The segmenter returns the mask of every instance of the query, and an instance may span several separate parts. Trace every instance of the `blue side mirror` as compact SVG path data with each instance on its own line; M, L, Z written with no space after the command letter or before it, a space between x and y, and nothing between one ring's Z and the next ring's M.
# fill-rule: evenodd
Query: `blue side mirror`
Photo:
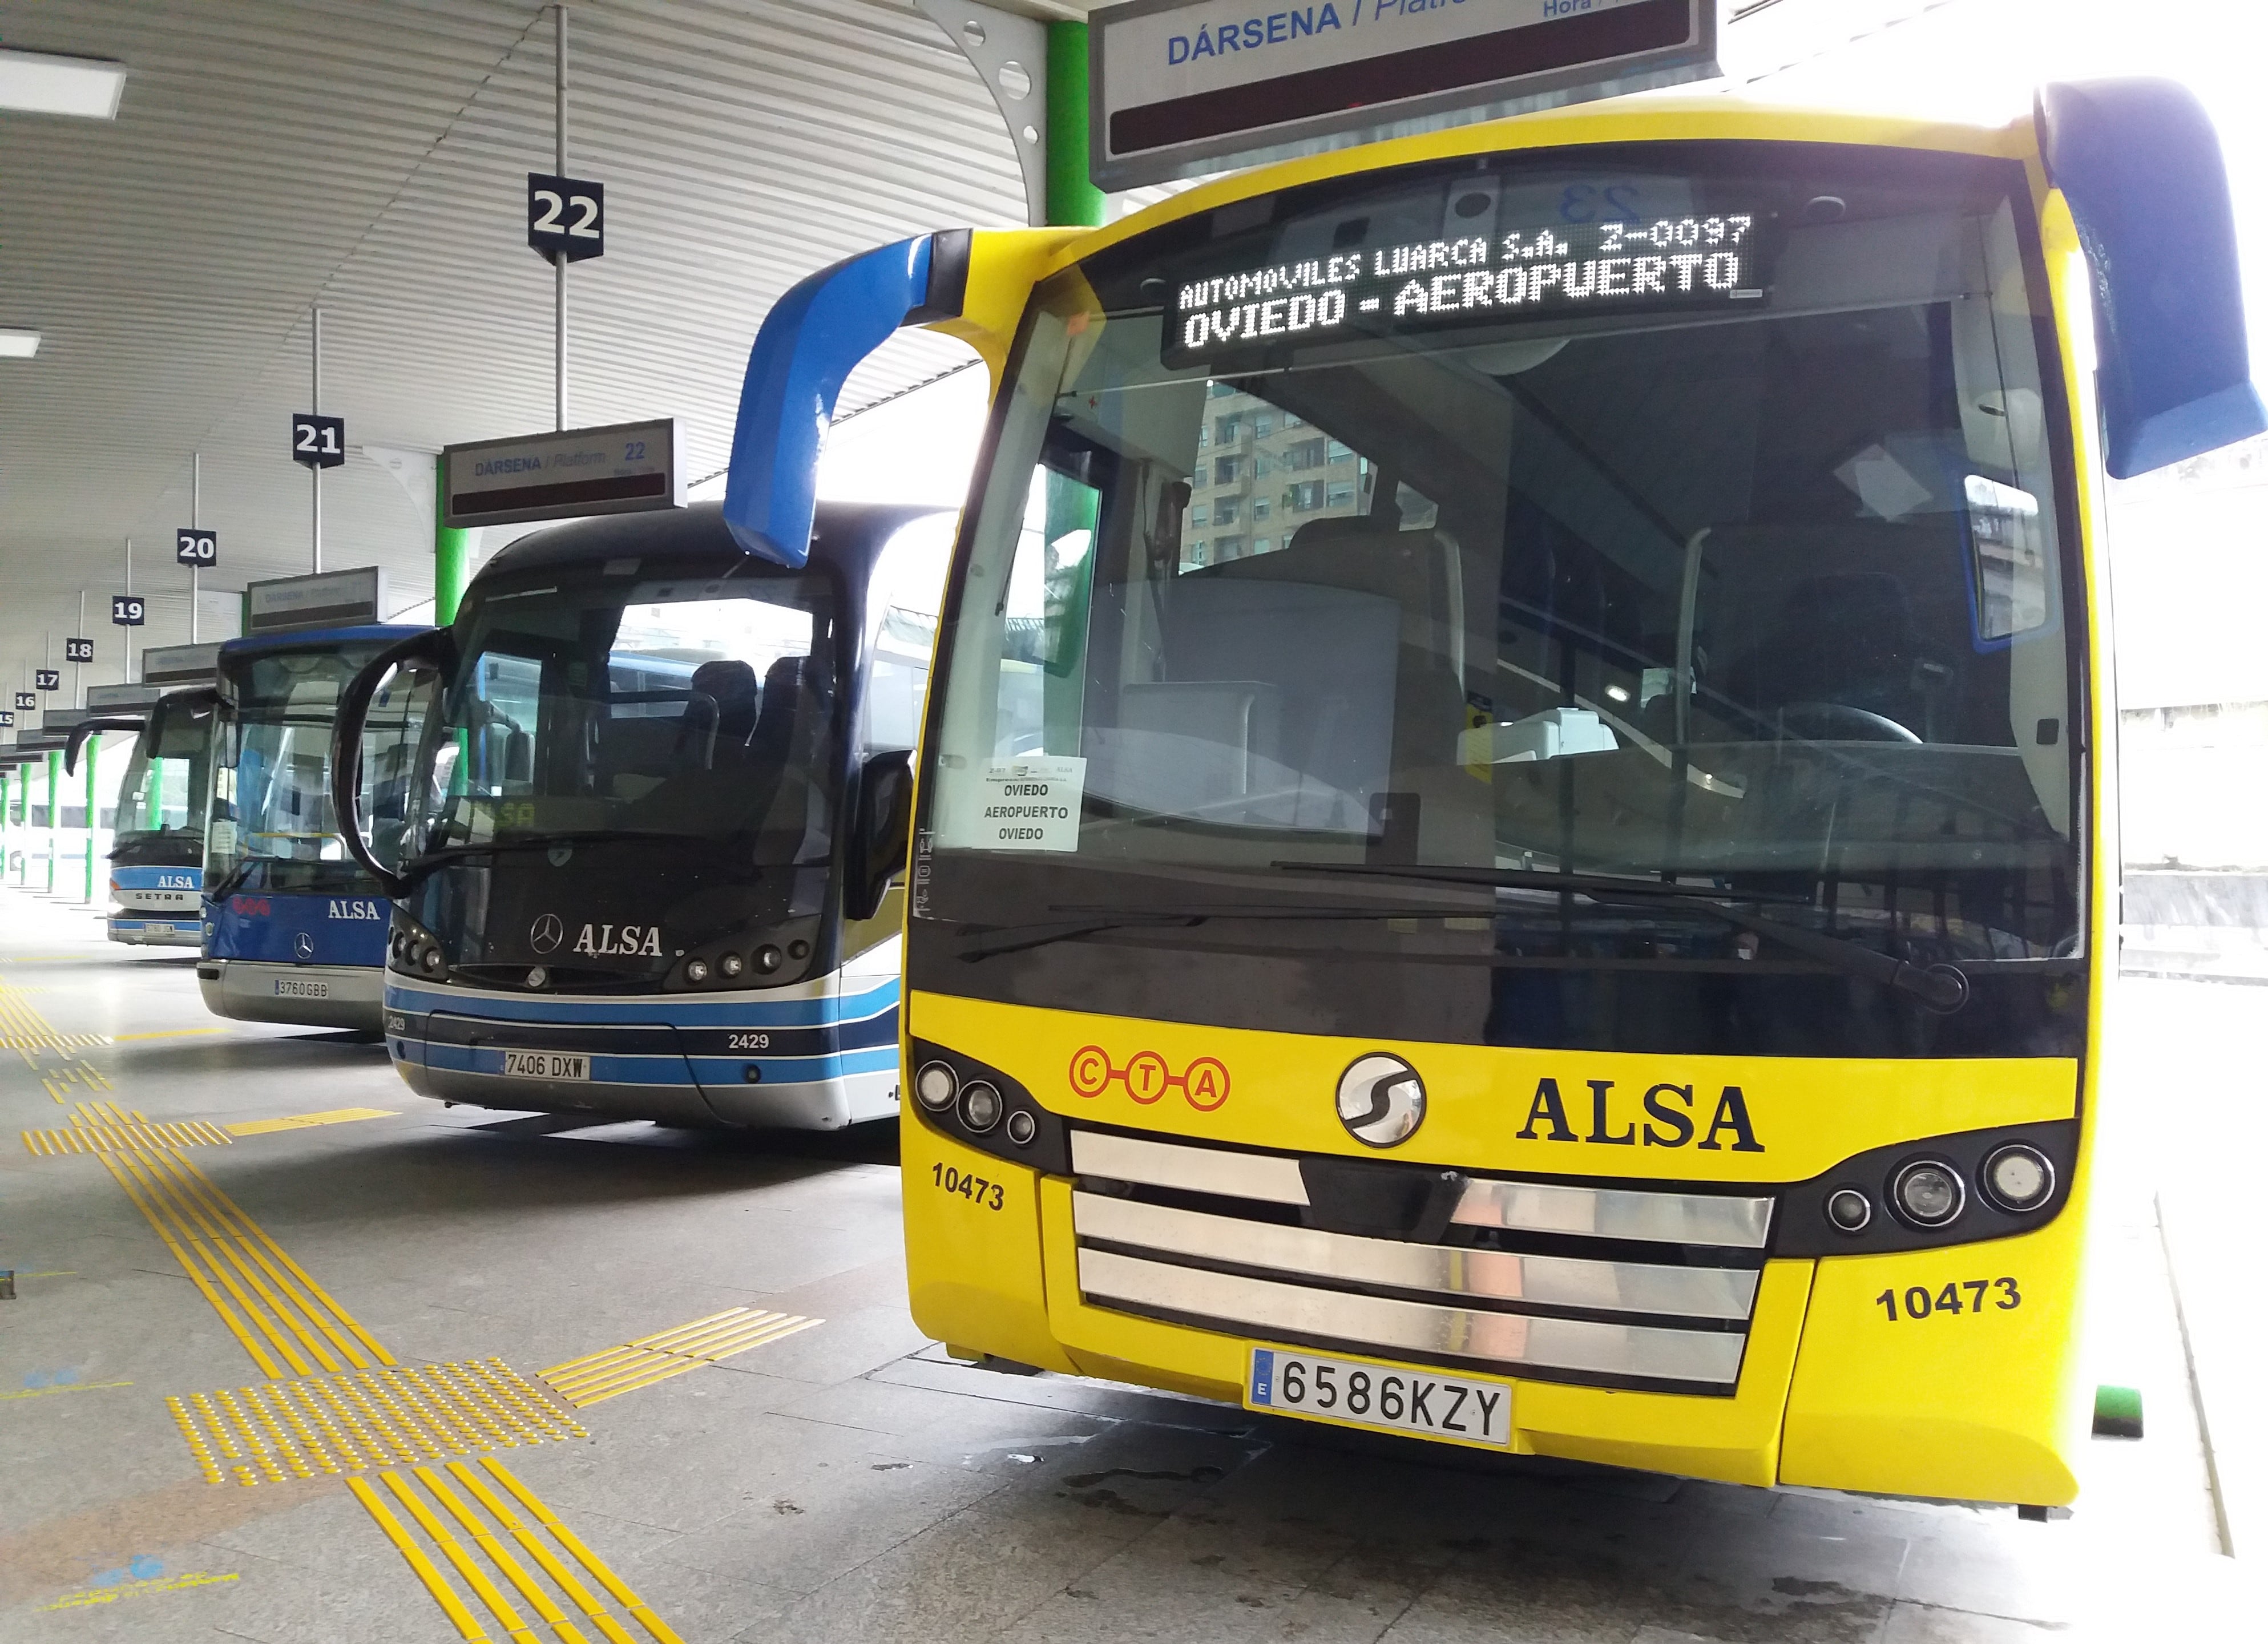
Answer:
M2233 211L2220 143L2204 108L2185 87L2167 80L2121 79L2043 86L2037 96L2036 117L2050 180L2066 194L2092 267L2107 471L2118 479L2146 473L2268 430L2268 416L2251 382Z
M910 239L854 256L805 278L776 302L759 329L747 369L731 456L722 517L742 549L793 569L806 563L814 511L816 463L843 383L860 361L902 326L960 316L965 297L971 235L961 229Z

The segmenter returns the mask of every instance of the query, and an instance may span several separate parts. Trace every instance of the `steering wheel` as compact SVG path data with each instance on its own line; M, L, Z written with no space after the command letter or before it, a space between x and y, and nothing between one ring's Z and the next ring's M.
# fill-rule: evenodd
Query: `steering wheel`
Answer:
M1778 712L1778 723L1784 738L1792 720L1810 720L1824 731L1839 725L1845 733L1844 739L1919 745L1923 739L1904 725L1881 714L1844 703L1825 701L1805 701L1785 704ZM1823 740L1838 739L1830 733L1809 739Z

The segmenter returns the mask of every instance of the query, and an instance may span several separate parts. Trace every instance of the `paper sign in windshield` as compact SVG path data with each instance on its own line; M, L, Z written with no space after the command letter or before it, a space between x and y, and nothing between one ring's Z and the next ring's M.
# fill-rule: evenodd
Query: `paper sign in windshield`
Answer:
M978 848L1042 851L1075 851L1079 845L1079 830L1087 760L1082 757L1031 757L990 765L983 777L980 830L973 844Z

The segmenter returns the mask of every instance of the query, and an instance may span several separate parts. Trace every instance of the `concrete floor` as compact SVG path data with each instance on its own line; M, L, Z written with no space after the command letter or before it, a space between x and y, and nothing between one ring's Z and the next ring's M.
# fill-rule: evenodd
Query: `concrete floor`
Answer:
M232 1283L307 1281L335 1357L366 1338L404 1366L483 1363L519 1377L736 1308L822 1322L573 1413L585 1435L532 1439L484 1464L440 1452L372 1494L401 1543L342 1478L324 1472L239 1485L217 1450L211 1483L166 1401L231 1391L247 1407L262 1374L100 1156L0 1150L0 1266L17 1270L17 1298L0 1304L0 1639L443 1644L453 1638L762 1640L1545 1640L1605 1644L1808 1640L1912 1644L2257 1636L2263 1596L2253 1565L2225 1555L2146 1171L2107 1194L2095 1303L2101 1376L2144 1388L2150 1437L2091 1447L2086 1500L2068 1523L2021 1524L2011 1512L1734 1487L1557 1464L1501 1464L1260 1419L1223 1406L1051 1377L1011 1378L951 1364L904 1310L894 1138L688 1136L640 1126L562 1133L555 1121L439 1108L407 1093L376 1046L209 1018L187 961L109 947L83 909L0 891L0 1117L19 1130L65 1127L80 1104L219 1127L364 1107L389 1112L184 1148L178 1228L200 1261L248 1216L273 1243L236 1236ZM460 1607L454 1620L400 1547L405 1544ZM480 1594L484 1582L523 1627L514 1634ZM571 1418L534 1393L558 1433Z

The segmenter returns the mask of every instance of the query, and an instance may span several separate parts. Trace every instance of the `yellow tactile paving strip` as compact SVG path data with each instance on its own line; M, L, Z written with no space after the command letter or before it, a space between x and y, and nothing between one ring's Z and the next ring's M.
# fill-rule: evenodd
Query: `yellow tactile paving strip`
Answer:
M389 1368L335 1377L269 1383L166 1401L207 1481L217 1484L231 1477L241 1486L356 1472L590 1435L499 1358L461 1363Z
M544 1369L540 1376L571 1405L579 1409L786 1337L822 1322L816 1318L738 1308Z
M88 1154L122 1150L131 1141L166 1147L195 1147L230 1145L233 1139L225 1129L202 1120L152 1122L138 1112L109 1122L77 1123L62 1130L28 1130L22 1133L25 1147L35 1156L57 1156L65 1154ZM97 1109L107 1105L97 1103L82 1105Z
M637 1637L608 1605L632 1619L657 1644L683 1642L601 1560L561 1523L549 1508L492 1457L476 1469L462 1462L379 1473L379 1486L358 1477L347 1483L467 1641L505 1638L534 1644L540 1624L563 1644L591 1644L579 1619L611 1644L637 1644ZM486 1624L440 1567L446 1562L490 1617ZM534 1616L532 1625L505 1590L508 1587ZM506 1544L508 1539L536 1567L531 1570ZM394 1509L404 1508L416 1529Z
M385 1110L364 1107L336 1110L275 1119L234 1123L225 1127L230 1136L246 1137L397 1115L399 1110Z

